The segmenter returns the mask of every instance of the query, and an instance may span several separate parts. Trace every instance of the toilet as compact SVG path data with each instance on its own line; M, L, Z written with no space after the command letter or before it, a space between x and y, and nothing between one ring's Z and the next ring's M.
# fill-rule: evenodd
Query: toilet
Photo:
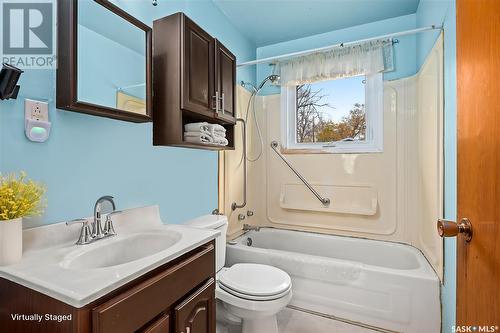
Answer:
M215 295L217 300L217 321L226 323L242 325L242 333L278 333L276 314L286 307L292 299L291 278L287 273L280 269L267 265L248 263L239 263L229 267L224 267L226 250L226 233L228 225L227 217L222 215L205 215L187 222L186 225L193 227L220 231L221 235L216 238L216 278L217 282Z

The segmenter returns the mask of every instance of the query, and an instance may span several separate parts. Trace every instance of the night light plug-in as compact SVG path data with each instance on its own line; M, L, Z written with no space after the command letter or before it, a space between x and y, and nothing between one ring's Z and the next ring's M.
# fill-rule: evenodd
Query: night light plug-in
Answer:
M49 121L48 104L47 102L40 101L28 99L25 99L25 132L26 136L30 141L37 142L45 142L48 138L50 133L51 125Z

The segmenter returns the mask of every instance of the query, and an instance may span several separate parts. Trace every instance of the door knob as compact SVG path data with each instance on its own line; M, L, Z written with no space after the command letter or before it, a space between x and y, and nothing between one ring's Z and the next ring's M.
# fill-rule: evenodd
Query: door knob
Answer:
M439 236L444 237L454 237L459 234L463 234L467 242L470 242L472 238L472 224L468 218L464 218L458 223L452 221L441 219L437 220L437 228Z

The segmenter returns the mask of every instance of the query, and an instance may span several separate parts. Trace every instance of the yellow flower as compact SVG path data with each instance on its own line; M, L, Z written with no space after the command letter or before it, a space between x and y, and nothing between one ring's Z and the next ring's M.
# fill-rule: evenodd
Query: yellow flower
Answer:
M26 179L27 176L25 172L20 172L19 177L14 174L9 174L4 176L0 174L0 221L14 219L22 217L37 216L41 215L46 205L46 201L43 199L46 189L44 185Z

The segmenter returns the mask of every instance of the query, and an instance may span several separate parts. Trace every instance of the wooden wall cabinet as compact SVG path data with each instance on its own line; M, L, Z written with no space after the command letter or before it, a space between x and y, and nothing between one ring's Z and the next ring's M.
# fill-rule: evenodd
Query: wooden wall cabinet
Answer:
M171 263L166 264L87 305L81 308L76 308L28 288L4 279L0 279L0 325L3 331L13 333L21 332L62 333L113 333L117 332L164 333L215 333L215 255L214 242L212 241L192 251ZM31 314L52 314L71 315L72 319L68 321L44 321L40 323L31 321L12 321L10 313Z
M153 116L153 145L161 145L211 149L215 150L234 149L234 126L236 122L236 57L221 43L206 32L181 12L153 21L153 102L154 107ZM185 142L183 137L184 125L188 123L202 121L220 124L226 128L226 135L230 145L226 147Z

